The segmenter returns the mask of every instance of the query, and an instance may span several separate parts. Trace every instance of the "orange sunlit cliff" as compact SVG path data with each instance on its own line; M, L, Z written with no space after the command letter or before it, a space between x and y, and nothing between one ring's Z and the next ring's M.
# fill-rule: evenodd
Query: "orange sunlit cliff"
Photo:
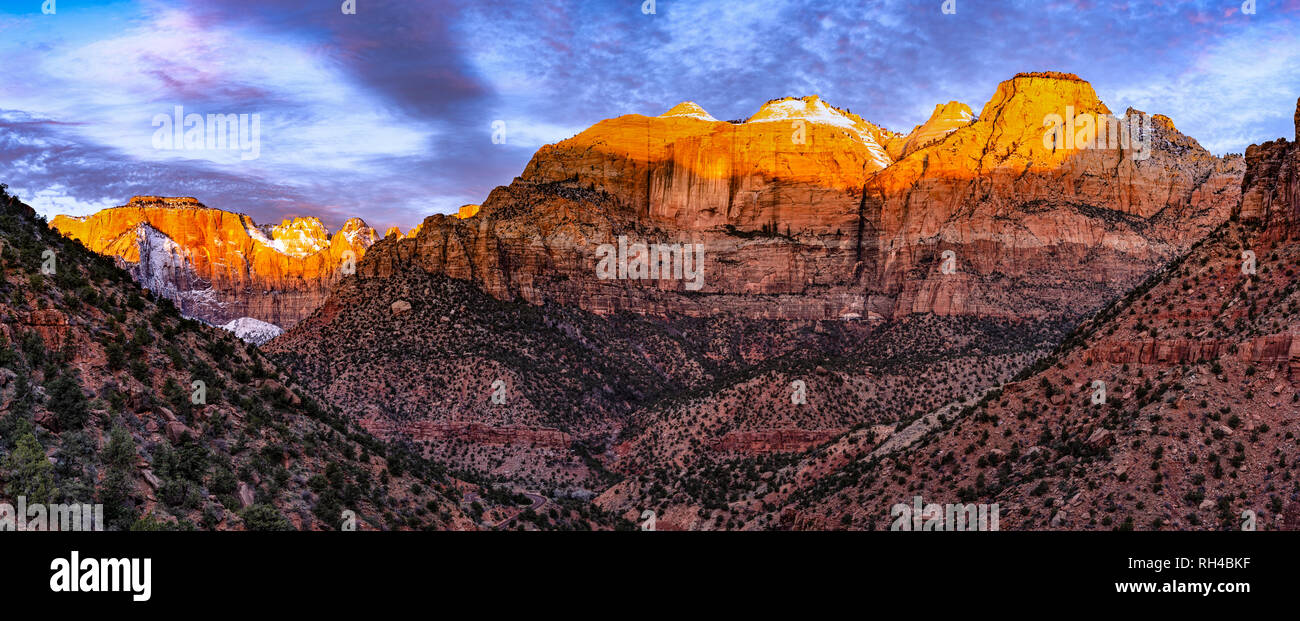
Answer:
M92 250L119 258L145 287L172 299L188 315L219 325L245 316L287 328L315 310L347 264L355 265L376 238L376 233L359 218L349 219L341 230L331 235L317 218L292 218L264 231L249 216L206 207L195 199L138 196L122 207L107 209L87 217L56 216L50 224L64 235L79 240Z
M659 117L629 115L603 121L572 138L541 148L514 183L493 190L474 219L431 216L414 237L377 247L379 253L362 262L361 272L381 277L407 265L476 281L496 297L575 304L588 310L707 315L724 309L753 317L785 318L896 317L912 314L1051 317L1078 314L1136 283L1153 267L1179 253L1225 219L1237 201L1244 164L1240 157L1215 157L1161 116L1133 110L1114 116L1087 82L1069 74L1026 72L1000 84L977 117L958 101L938 106L932 118L906 135L892 132L814 96L771 100L746 121L720 121L694 103L682 103ZM657 241L705 244L705 296L682 295L682 283L596 279L595 248L620 236ZM1105 127L1123 121L1136 129L1129 143L1110 148L1066 148L1044 139L1045 118L1089 118Z

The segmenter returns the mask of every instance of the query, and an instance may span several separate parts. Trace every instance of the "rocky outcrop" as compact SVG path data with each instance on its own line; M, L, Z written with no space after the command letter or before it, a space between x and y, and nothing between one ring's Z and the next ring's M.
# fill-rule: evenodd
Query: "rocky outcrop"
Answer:
M924 123L915 127L909 134L896 136L887 143L887 150L892 159L898 160L930 144L941 140L952 132L973 122L973 113L968 105L955 101L951 101L946 104L937 105L931 117Z
M51 308L33 310L27 315L26 326L39 334L46 348L52 351L60 349L64 346L69 334L69 322L67 316L59 310Z
M350 272L376 238L375 232L358 218L349 219L340 231L331 235L317 218L292 218L272 227L259 227L249 216L206 207L193 198L177 198L138 196L122 207L107 209L87 217L56 216L50 224L65 236L79 240L91 250L115 257L144 287L172 300L185 314L219 326L246 316L287 329L320 306L331 285Z
M751 453L792 452L804 451L829 441L845 433L846 429L822 430L777 429L773 430L733 431L726 433L714 443L713 450Z
M1300 379L1300 340L1295 333L1283 333L1258 337L1239 343L1233 339L1157 339L1102 342L1087 350L1084 355L1085 361L1126 364L1187 365L1230 357L1245 363L1279 366L1287 369L1293 379Z
M1296 232L1300 227L1300 169L1300 160L1295 142L1289 142L1285 137L1249 147L1244 155L1249 169L1244 178L1239 214L1242 220L1261 222L1269 229L1268 241L1275 241ZM1297 140L1300 140L1300 102L1298 102L1296 116Z
M964 105L949 103L897 147L900 136L815 98L772 100L746 122L719 122L694 104L681 104L660 117L629 115L601 122L573 138L541 148L513 184L493 190L475 218L430 217L413 238L379 243L359 269L365 277L382 277L407 265L474 281L497 298L568 304L601 313L620 311L705 316L724 310L753 318L829 319L847 316L895 318L918 313L1004 317L1076 317L1126 289L1226 219L1237 202L1244 163L1240 157L1215 158L1163 117L1133 111L1114 117L1087 83L1067 74L1022 74L1001 84L977 118L967 119ZM634 243L701 244L704 254L702 287L696 292L675 279L599 279L597 249L624 237ZM1053 115L1102 123L1101 148L1080 148L1087 134L1071 135L1068 148L1045 138L1044 121ZM1138 128L1127 146L1108 140L1121 118Z

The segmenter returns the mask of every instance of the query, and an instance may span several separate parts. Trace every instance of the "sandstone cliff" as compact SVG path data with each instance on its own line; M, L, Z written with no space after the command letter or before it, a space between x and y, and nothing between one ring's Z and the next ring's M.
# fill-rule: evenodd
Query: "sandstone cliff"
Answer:
M719 122L694 103L681 104L660 117L629 115L601 122L573 138L541 148L513 184L495 189L474 218L430 217L413 238L381 242L360 268L362 275L382 277L407 264L477 282L495 297L575 305L596 312L708 315L724 310L759 319L895 318L917 313L1014 317L1077 316L1123 291L1226 219L1237 200L1244 163L1240 157L1215 158L1163 117L1132 111L1114 117L1087 83L1070 74L1022 74L1002 83L976 119L960 103L940 106L930 121L903 137L815 98L773 100L744 122ZM599 280L596 248L621 236L637 241L704 244L704 286L698 294L671 280ZM1119 119L1132 120L1137 129L1130 143L1112 148L1064 148L1044 139L1044 121L1051 115L1104 122L1098 139Z
M1295 529L1300 511L1300 494L1291 483L1300 462L1300 339L1300 294L1293 269L1300 257L1300 144L1281 138L1248 148L1239 205L1233 205L1234 216L1128 293L1083 323L1056 351L1020 377L962 405L939 410L881 440L860 429L806 454L797 464L758 474L747 483L729 482L734 498L725 519L757 528L886 528L890 521L890 505L915 497L1001 504L1003 529L1125 530L1130 529L1218 530ZM1157 207L1137 198L1123 203L1136 214ZM766 481L792 482L780 491ZM674 510L685 513L694 507L687 502ZM1300 105L1297 101L1297 139L1300 135ZM640 504L653 504L659 498L640 498ZM676 492L669 484L664 499Z
M66 236L77 239L94 251L116 257L144 287L173 300L184 314L219 326L246 316L288 329L320 305L331 286L352 269L377 236L360 218L349 219L340 231L331 235L317 218L295 218L265 230L247 216L206 207L195 199L138 196L122 207L107 209L86 218L56 216L50 225Z
M971 123L974 118L970 107L963 103L951 101L946 104L937 105L931 117L924 123L915 127L912 132L905 135L897 135L887 143L887 150L892 159L898 160L934 142L941 140L952 132Z

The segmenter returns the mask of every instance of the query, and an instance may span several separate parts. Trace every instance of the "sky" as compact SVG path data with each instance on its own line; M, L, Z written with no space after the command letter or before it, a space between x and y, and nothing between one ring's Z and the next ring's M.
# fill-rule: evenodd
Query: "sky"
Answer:
M978 112L1001 82L1023 71L1070 71L1089 81L1112 110L1134 108L1171 117L1179 129L1216 154L1243 152L1248 144L1294 135L1293 117L1300 80L1300 0L1111 0L886 0L355 0L355 14L344 14L344 0L0 0L0 181L43 214L83 215L126 203L132 195L195 196L208 206L247 213L262 225L297 216L319 216L332 231L355 215L381 231L392 225L407 230L428 216L482 201L494 187L512 182L540 146L573 136L601 119L627 114L659 115L680 101L695 101L718 119L747 119L768 99L814 94L890 129L906 132L926 119L938 104L957 99ZM224 149L205 144L200 124L196 143L173 139L176 107L191 115L245 115L244 145Z

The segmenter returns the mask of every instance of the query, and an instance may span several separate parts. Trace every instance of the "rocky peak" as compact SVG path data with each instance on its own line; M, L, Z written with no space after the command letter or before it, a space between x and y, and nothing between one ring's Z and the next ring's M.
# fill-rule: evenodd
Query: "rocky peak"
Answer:
M1110 110L1098 97L1091 84L1072 74L1048 73L1022 73L1011 79L1000 83L994 95L981 112L980 119L1006 126L1031 128L1041 133L1044 117L1050 114L1065 115L1068 106L1076 113L1110 114Z
M209 209L195 197L174 197L152 196L133 196L125 207L147 208Z
M351 247L355 246L368 247L378 240L377 232L360 218L353 217L348 219L341 228L334 236L334 240L341 240Z
M746 120L745 124L770 123L774 122L791 123L797 121L840 128L847 131L848 135L861 141L872 154L875 167L883 168L891 164L892 160L883 146L894 134L870 122L848 110L838 108L827 103L816 94L799 98L789 97L771 100L764 104L756 113Z
M295 217L284 220L272 229L270 237L279 251L292 256L303 257L319 252L329 245L330 238L329 233L319 219L314 217Z
M899 159L942 139L952 132L971 123L974 119L971 108L965 104L954 100L944 104L938 104L929 119L924 123L915 127L910 133L890 141L887 146L892 158Z
M852 124L846 114L823 101L818 95L811 95L800 98L788 97L770 100L746 121L750 123L754 122L775 121L794 119L804 119L831 124Z
M691 118L713 122L718 122L718 120L707 113L702 107L695 103L690 101L685 101L673 107L663 114L658 118Z

